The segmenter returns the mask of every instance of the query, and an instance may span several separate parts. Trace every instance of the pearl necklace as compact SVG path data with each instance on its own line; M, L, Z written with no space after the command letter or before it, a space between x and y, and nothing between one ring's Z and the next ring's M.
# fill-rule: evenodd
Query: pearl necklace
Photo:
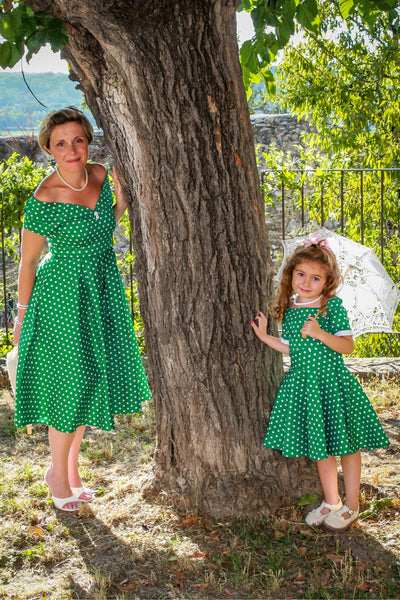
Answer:
M88 175L87 170L88 169L84 168L86 179L85 184L80 188L76 188L74 187L64 180L60 173L59 174L58 165L55 170L56 170L57 174L63 183L72 190L78 192L82 191L87 187L88 183Z
M306 302L296 302L296 298L293 298L293 304L296 306L305 306L313 304L317 302L322 298L322 293L320 296L312 301Z

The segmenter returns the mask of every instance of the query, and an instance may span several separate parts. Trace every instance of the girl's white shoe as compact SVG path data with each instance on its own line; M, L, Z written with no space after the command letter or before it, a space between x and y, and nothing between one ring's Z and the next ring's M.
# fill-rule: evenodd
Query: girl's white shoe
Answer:
M338 503L334 505L329 504L323 501L320 506L314 509L307 514L305 521L308 525L321 525L329 515L333 514L338 511L342 508L343 504L339 497ZM329 509L330 512L322 513L323 508Z
M323 523L326 527L334 531L342 531L346 530L349 526L357 520L359 515L359 510L351 510L348 506L344 505L339 511L335 512L328 513L327 517Z

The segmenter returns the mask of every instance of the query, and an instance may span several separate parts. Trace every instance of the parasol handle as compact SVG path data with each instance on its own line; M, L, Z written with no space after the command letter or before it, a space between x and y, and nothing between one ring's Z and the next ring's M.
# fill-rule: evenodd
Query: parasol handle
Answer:
M321 311L320 308L315 316L316 319L321 313ZM302 338L305 339L308 337L306 334L302 334Z

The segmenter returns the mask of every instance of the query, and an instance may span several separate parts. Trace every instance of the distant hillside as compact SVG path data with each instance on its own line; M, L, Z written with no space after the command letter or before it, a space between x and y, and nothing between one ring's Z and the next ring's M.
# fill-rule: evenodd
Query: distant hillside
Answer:
M25 75L27 81L35 96L48 108L45 108L38 103L29 91L24 81L21 73L14 73L0 72L0 135L14 134L18 132L27 134L37 131L39 124L48 111L70 105L82 108L83 95L81 91L75 89L76 84L70 80L67 74L59 73L42 73ZM95 127L95 122L90 112L87 109L86 114Z

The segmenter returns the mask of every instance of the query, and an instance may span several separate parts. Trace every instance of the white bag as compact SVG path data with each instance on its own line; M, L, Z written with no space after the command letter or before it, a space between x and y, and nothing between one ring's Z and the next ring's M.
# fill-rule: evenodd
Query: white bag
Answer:
M16 376L18 357L18 346L14 346L14 347L11 351L7 353L6 360L6 365L10 382L11 387L14 395L16 390Z

